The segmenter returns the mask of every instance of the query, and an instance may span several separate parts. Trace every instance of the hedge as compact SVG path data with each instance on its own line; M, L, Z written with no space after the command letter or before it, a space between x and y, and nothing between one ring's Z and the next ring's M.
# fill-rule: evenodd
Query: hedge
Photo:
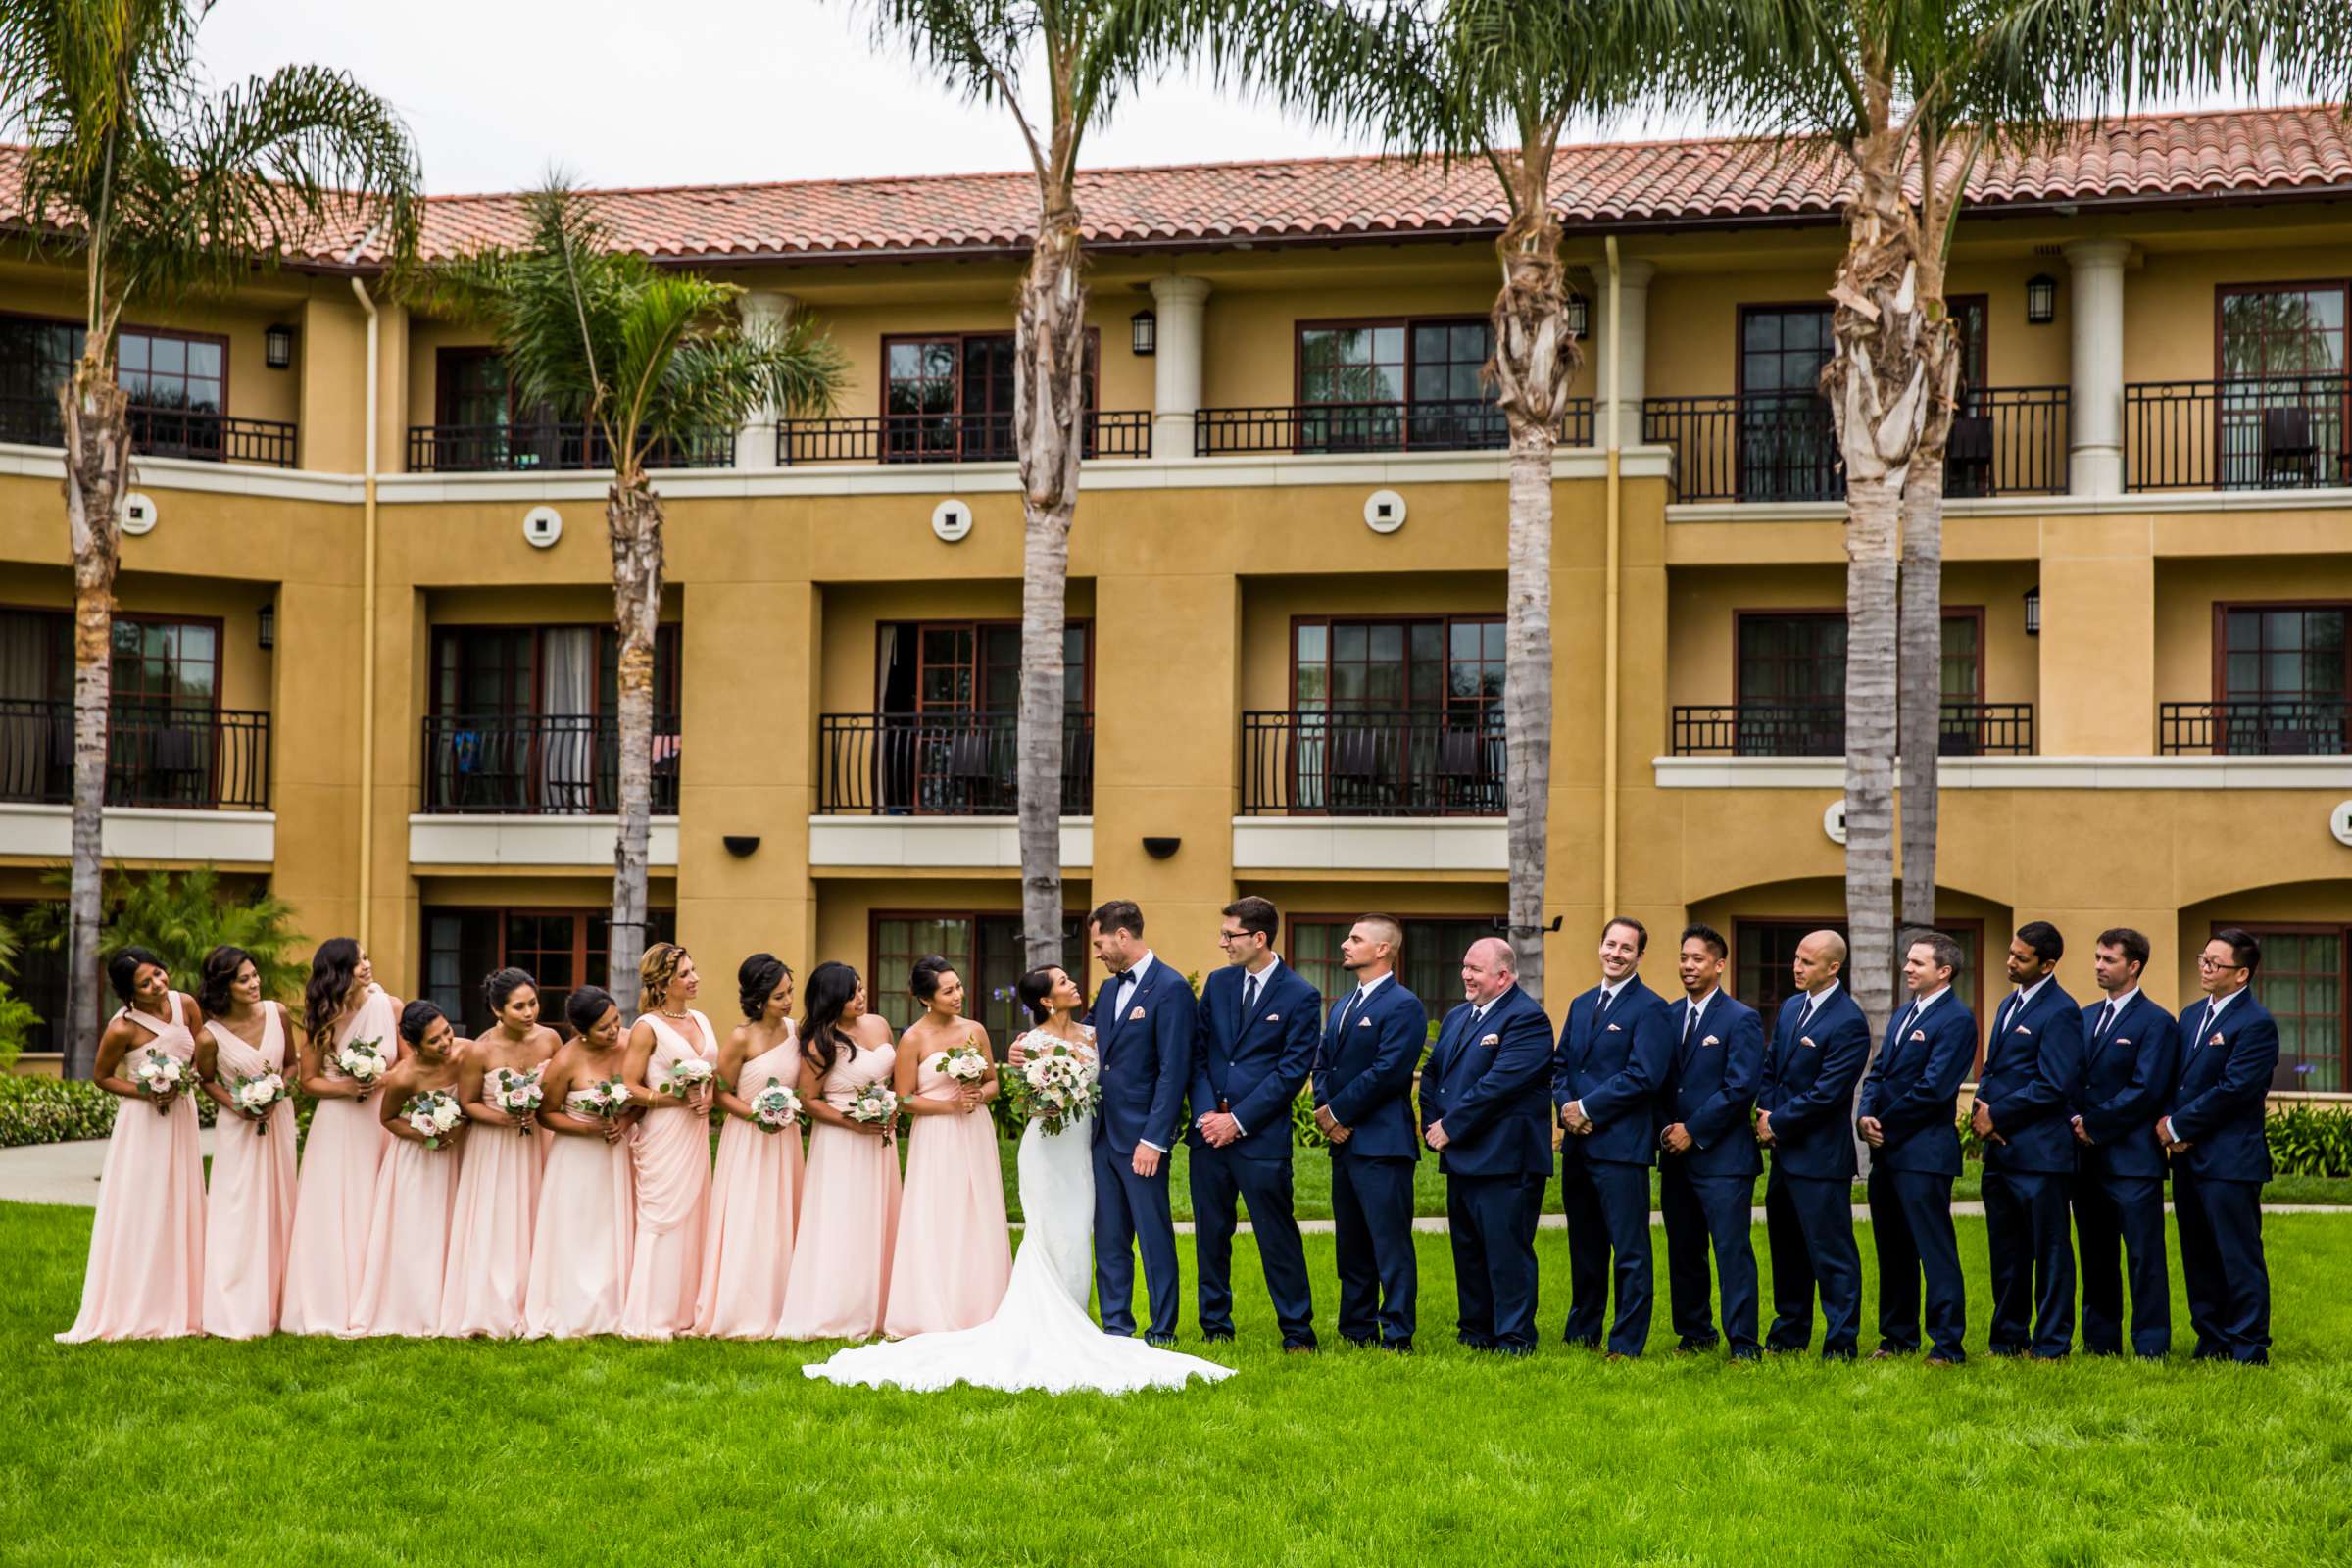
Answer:
M0 1075L0 1148L104 1138L111 1134L121 1099L89 1082ZM214 1126L219 1107L209 1096L198 1093L195 1099L200 1126ZM303 1096L296 1096L298 1140L307 1133L315 1102Z

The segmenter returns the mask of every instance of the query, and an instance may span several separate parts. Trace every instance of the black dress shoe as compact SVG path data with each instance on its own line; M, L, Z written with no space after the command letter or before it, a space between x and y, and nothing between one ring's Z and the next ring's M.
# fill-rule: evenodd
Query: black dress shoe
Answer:
M1961 1365L1964 1357L1959 1355L1947 1356L1936 1354L1931 1354L1926 1359L1924 1364L1930 1367L1947 1367Z
M1226 1344L1233 1343L1235 1336L1230 1332L1212 1332L1201 1335L1202 1344Z
M1298 1355L1314 1354L1318 1348L1317 1343L1310 1341L1285 1343L1282 1348L1283 1353Z
M1489 1351L1497 1348L1494 1340L1457 1335L1457 1343L1465 1348L1475 1351Z
M1736 1363L1760 1363L1762 1358L1760 1350L1752 1348L1736 1348L1730 1352L1730 1359Z
M1907 1359L1917 1352L1881 1346L1871 1352L1868 1358L1874 1361Z
M1147 1344L1153 1347L1164 1348L1172 1348L1176 1343L1175 1336L1147 1334L1145 1338Z
M1378 1348L1379 1343L1376 1339L1369 1337L1359 1337L1343 1335L1343 1340L1350 1347L1361 1349Z
M1410 1353L1414 1349L1413 1341L1409 1338L1383 1341L1380 1348L1386 1350L1400 1353Z
M1686 1340L1678 1343L1675 1353L1682 1354L1706 1353L1715 1351L1720 1342L1711 1338L1708 1340Z

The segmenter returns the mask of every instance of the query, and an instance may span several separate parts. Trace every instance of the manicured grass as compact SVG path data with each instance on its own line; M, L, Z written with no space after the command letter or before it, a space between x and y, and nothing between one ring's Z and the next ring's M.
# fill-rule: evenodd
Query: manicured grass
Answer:
M29 1564L725 1561L1379 1564L1403 1561L1829 1563L2342 1562L2351 1537L2352 1218L2276 1215L2266 1228L2277 1290L2273 1368L2116 1362L1825 1365L1803 1356L1737 1370L1719 1357L1675 1357L1661 1304L1649 1358L1612 1365L1549 1340L1531 1361L1499 1362L1455 1348L1446 1239L1421 1237L1421 1352L1409 1359L1344 1349L1283 1357L1247 1242L1238 1262L1242 1342L1201 1351L1242 1371L1217 1387L1127 1397L872 1393L810 1383L798 1370L831 1347L765 1344L179 1343L64 1348L49 1340L74 1313L90 1212L0 1204L0 1314L11 1484L0 1490L0 1562ZM1554 1336L1565 1307L1565 1242L1544 1233L1543 1325ZM1307 1242L1326 1340L1334 1290L1328 1238ZM1982 1225L1961 1221L1974 1313L1984 1310ZM1183 1349L1201 1350L1193 1330L1189 1237Z

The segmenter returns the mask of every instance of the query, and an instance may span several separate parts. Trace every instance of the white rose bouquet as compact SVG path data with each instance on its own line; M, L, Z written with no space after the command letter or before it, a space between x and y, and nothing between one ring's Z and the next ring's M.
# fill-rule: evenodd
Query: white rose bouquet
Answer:
M710 1060L697 1056L681 1059L671 1064L662 1091L675 1099L685 1101L715 1079L715 1067Z
M989 1057L979 1049L976 1036L971 1036L962 1044L936 1054L928 1064L959 1086L975 1085L985 1079L990 1064Z
M591 1116L608 1121L615 1119L630 1107L626 1086L621 1078L615 1076L610 1079L592 1083L574 1092L578 1098L569 1106L573 1113Z
M899 1109L899 1098L885 1083L875 1082L861 1087L843 1113L851 1120L865 1125L882 1125L886 1143L893 1137L892 1123Z
M455 1142L455 1136L465 1123L463 1109L453 1095L443 1090L427 1090L414 1096L404 1106L401 1113L412 1129L422 1135L422 1141L428 1149L437 1150Z
M143 1052L139 1060L131 1069L130 1079L161 1114L167 1114L177 1097L189 1087L190 1077L188 1069L179 1059L166 1052L150 1048Z
M364 1092L357 1098L364 1102L367 1097L365 1090L371 1088L389 1068L390 1060L379 1039L370 1038L366 1040L355 1040L333 1051L330 1055L331 1063L338 1071L360 1083Z
M749 1101L755 1124L771 1133L797 1125L802 1117L803 1107L800 1098L794 1089L780 1082L771 1082Z
M519 1133L528 1137L534 1130L534 1119L543 1102L544 1097L539 1068L523 1074L501 1066L490 1071L485 1082L488 1102L514 1119Z
M285 1079L276 1072L267 1072L253 1077L231 1080L231 1096L235 1108L251 1120L257 1137L267 1132L269 1112L273 1105L289 1096Z
M1099 1102L1100 1088L1088 1068L1087 1059L1064 1044L1054 1043L1050 1046L1028 1048L1020 1074L1020 1084L1028 1119L1044 1122L1047 1133L1057 1133L1093 1113Z

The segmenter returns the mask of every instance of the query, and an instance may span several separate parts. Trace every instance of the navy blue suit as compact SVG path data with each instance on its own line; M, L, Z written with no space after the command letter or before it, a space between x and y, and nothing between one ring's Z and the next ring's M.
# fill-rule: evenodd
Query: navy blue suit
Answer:
M1449 1229L1457 1285L1457 1338L1467 1347L1528 1354L1535 1348L1538 1273L1534 1244L1544 1184L1552 1172L1550 1089L1552 1042L1549 1021L1540 1004L1514 984L1489 1004L1482 1018L1467 1001L1447 1013L1420 1084L1420 1117L1423 1131L1443 1120L1446 1141L1439 1159L1446 1179Z
M1246 970L1237 964L1213 971L1202 984L1192 1059L1189 1180L1196 1229L1200 1322L1203 1335L1213 1338L1233 1335L1231 1260L1237 1199L1246 1204L1285 1347L1314 1347L1311 1293L1299 1233L1293 1213L1291 1106L1311 1073L1323 1014L1318 990L1288 965L1276 959L1259 978L1255 1004L1244 1017ZM1198 1129L1199 1117L1220 1110L1237 1118L1242 1135L1223 1149L1210 1147Z
M1091 1015L1100 1064L1101 1106L1094 1127L1096 1277L1100 1311L1104 1333L1133 1336L1134 1248L1141 1242L1150 1311L1147 1339L1173 1339L1178 1319L1180 1280L1168 1188L1170 1165L1164 1157L1153 1177L1134 1173L1132 1158L1139 1142L1172 1152L1177 1142L1195 1031L1195 999L1183 975L1153 956L1122 1012L1115 1004L1125 977L1112 975L1098 994Z
M2062 1357L2072 1349L2076 1262L2068 1220L2068 1199L2077 1162L2071 1120L2082 1074L2083 1023L2080 1006L2049 976L2026 1004L2014 994L1997 1006L1975 1100L1992 1116L1994 1138L1984 1144L1983 1185L1992 1294L1987 1348L1993 1353Z
M1668 1008L1678 1044L1660 1120L1685 1127L1694 1142L1686 1153L1660 1152L1660 1205L1667 1249L1671 1319L1683 1348L1711 1348L1717 1341L1708 1259L1711 1245L1721 1282L1723 1329L1735 1357L1759 1354L1757 1272L1750 1232L1754 1179L1762 1168L1750 1114L1763 1077L1764 1048L1760 1016L1718 988L1693 1019L1688 999Z
M2209 999L2190 1004L2180 1016L2180 1063L2168 1114L2174 1137L2191 1146L2172 1158L2173 1193L2196 1357L2267 1363L2270 1341L2270 1289L2261 1235L2260 1191L2274 1172L2265 1134L2268 1091L2280 1054L2278 1026L2248 987L2232 995L2215 1021Z
M1428 1020L1422 1004L1392 974L1358 1006L1353 989L1333 1004L1312 1071L1314 1101L1351 1135L1331 1147L1335 1248L1340 1278L1339 1333L1352 1342L1409 1348L1416 1323L1417 1272L1412 1240L1413 1172L1420 1146L1410 1104L1413 1076L1428 1042Z
M2179 1033L2173 1017L2140 992L2100 1030L2104 1002L2083 1008L2084 1071L2077 1101L2088 1146L2078 1143L2073 1199L2080 1259L2082 1346L2091 1354L2121 1354L2126 1258L2132 1300L2131 1340L2134 1354L2161 1358L2171 1348L2170 1289L2164 1230L2163 1190L2167 1162L2153 1126L2168 1105L2178 1074Z
M1857 1115L1880 1119L1885 1141L1873 1153L1868 1192L1879 1276L1881 1348L1902 1354L1920 1348L1924 1274L1926 1327L1933 1356L1949 1362L1965 1359L1966 1292L1950 1210L1951 1188L1962 1167L1956 1117L1958 1092L1974 1060L1979 1033L1972 1012L1948 987L1921 1015L1916 1002L1908 1003L1892 1018L1877 1060L1865 1078Z
M1613 1353L1638 1356L1645 1347L1651 1316L1652 1275L1648 1169L1655 1157L1658 1101L1671 1067L1676 1035L1665 1003L1634 975L1603 1009L1603 988L1595 987L1572 1001L1553 1060L1552 1102L1561 1109L1578 1101L1594 1125L1591 1133L1568 1133L1561 1147L1561 1186L1570 1246L1571 1302L1563 1336L1571 1343L1598 1347L1613 1274L1617 1315L1609 1330L1608 1348Z
M1782 1003L1758 1099L1759 1109L1769 1113L1772 1160L1765 1200L1776 1313L1766 1343L1774 1350L1803 1350L1810 1342L1815 1292L1818 1287L1824 1325L1824 1357L1849 1359L1856 1353L1862 1282L1851 1214L1851 1186L1857 1169L1849 1117L1871 1047L1865 1015L1841 984L1818 999L1802 993Z

